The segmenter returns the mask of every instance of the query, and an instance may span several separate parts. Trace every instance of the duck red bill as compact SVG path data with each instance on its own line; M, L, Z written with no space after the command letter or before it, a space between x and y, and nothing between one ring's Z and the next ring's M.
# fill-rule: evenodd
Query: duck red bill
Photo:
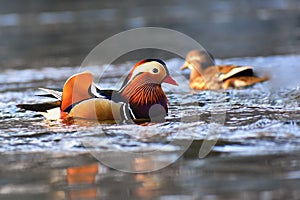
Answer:
M171 76L167 75L165 79L164 78L163 82L168 83L174 85L179 85L177 83Z

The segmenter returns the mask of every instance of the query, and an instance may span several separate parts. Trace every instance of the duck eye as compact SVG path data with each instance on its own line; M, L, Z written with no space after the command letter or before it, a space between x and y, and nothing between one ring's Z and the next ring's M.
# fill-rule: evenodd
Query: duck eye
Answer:
M152 71L154 73L158 73L158 69L157 68L153 68Z

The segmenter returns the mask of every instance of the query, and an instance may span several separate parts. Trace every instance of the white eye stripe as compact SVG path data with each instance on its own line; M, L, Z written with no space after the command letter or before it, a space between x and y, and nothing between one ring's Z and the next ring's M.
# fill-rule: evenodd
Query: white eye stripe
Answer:
M137 69L133 71L133 73L131 79L132 80L137 74L145 72L149 72L153 74L156 74L160 73L162 67L163 69L163 66L159 63L155 61L151 61L153 62L148 62L141 65L137 67ZM157 69L159 71L155 73L153 71L153 69Z
M134 79L140 74L146 72L153 74L161 78L162 79L167 76L167 71L164 66L160 63L156 61L151 61L142 64L136 67L136 68L132 73L131 77L130 78L127 82L119 91L122 92L131 82ZM159 71L156 73L154 73L153 70L155 68Z

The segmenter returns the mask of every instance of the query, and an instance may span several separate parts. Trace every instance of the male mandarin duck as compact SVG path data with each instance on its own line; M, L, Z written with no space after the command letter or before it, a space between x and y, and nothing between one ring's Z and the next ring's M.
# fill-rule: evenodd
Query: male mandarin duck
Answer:
M263 82L269 79L268 77L263 77L261 78L254 75L253 68L252 66L247 66L225 65L215 65L214 59L212 55L203 50L192 50L187 54L186 59L184 65L179 68L182 70L188 68L191 70L190 77L190 81L189 85L192 89L201 90L216 90L234 88L241 88L253 85L260 82Z
M65 82L62 92L46 89L42 89L49 94L41 96L55 97L58 101L38 104L19 104L17 107L29 110L46 112L50 109L57 107L60 107L60 118L64 120L77 118L103 121L107 120L122 121L130 120L139 121L161 121L168 114L168 100L161 86L162 82L177 85L176 81L172 79L165 63L158 59L147 59L139 62L135 65L126 78L119 90L101 90L93 81L93 75L89 72L84 72L73 75Z

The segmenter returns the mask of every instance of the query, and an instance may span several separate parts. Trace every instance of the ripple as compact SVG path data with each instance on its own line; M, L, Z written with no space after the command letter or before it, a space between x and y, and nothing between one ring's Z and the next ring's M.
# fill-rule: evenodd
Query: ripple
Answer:
M60 87L68 76L80 70L90 70L96 75L96 79L102 87L117 88L124 75L130 69L134 62L129 62L117 65L97 66L92 66L76 69L71 67L16 70L5 70L0 76L0 89L2 93L0 105L0 141L1 145L0 152L41 152L45 151L56 152L86 152L92 148L105 150L110 149L132 151L151 151L163 147L175 140L218 140L213 151L222 152L253 154L260 152L294 151L299 149L297 146L300 141L300 129L299 88L287 86L275 89L268 84L259 84L253 87L241 90L216 91L206 91L196 92L189 89L185 72L177 71L183 61L179 59L169 59L167 63L173 76L182 83L179 87L163 87L169 98L169 115L166 122L161 124L150 124L146 126L111 124L101 124L93 122L84 122L85 126L77 125L67 126L58 121L48 121L36 113L22 110L15 107L16 103L47 101L33 95L40 93L35 91L36 88L47 86ZM262 65L258 73L264 72L272 67L272 76L282 71L269 62L278 63L290 67L299 60L299 56L284 56L229 59L221 61L226 63ZM181 148L175 145L171 145L164 150L169 151ZM93 142L92 146L83 145L88 141ZM218 126L213 126L214 122Z

